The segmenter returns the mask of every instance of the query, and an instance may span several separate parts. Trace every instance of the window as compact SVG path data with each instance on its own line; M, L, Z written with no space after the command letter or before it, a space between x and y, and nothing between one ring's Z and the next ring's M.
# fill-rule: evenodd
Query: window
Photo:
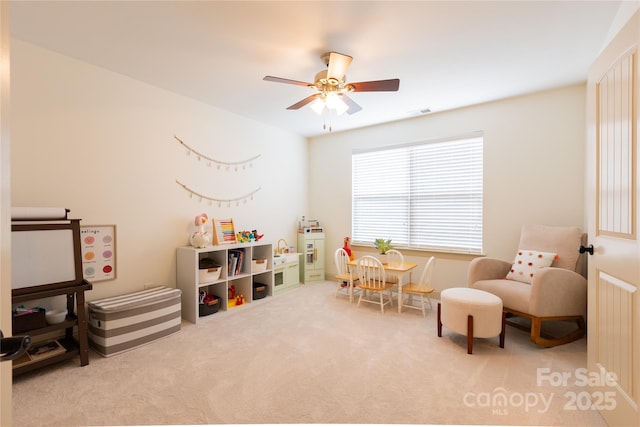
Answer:
M477 254L482 253L483 195L483 137L475 135L471 137L425 142L403 146L352 153L352 241L356 244L370 244L377 238L391 239L394 247Z

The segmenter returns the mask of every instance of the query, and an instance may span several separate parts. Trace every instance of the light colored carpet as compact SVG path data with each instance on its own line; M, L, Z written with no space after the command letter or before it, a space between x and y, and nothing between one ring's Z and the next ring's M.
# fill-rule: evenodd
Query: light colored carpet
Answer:
M537 368L548 368L550 372L571 372L586 366L586 339L550 349L536 348L526 333L508 326L505 349L498 348L498 339L475 339L473 355L466 355L466 338L444 329L442 339L436 336L436 303L425 319L419 311L409 310L398 315L396 308L381 314L378 306L367 304L357 309L343 296L336 298L333 281L307 285L245 306L210 316L197 325L183 323L182 332L117 356L102 358L91 350L89 366L80 367L77 359L14 378L13 392L14 426L254 424L258 423L437 424L606 426L597 411L571 409L567 395L587 391L570 380L566 386L553 387L538 380Z

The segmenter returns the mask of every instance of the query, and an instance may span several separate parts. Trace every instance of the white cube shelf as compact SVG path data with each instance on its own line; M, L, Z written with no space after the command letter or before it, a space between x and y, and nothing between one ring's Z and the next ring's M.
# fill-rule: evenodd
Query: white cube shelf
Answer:
M245 303L241 307L252 304L253 298L253 287L255 282L268 287L267 296L273 296L273 249L270 243L251 242L235 244L210 246L206 248L196 248L189 246L177 248L177 287L182 290L182 318L196 324L200 318L199 313L199 294L201 289L220 298L221 302L220 310L225 311L236 306L234 301L229 301L228 294L229 288L233 286L237 295L244 295ZM221 269L219 277L203 275L204 282L200 281L199 263L202 258L211 258ZM264 260L258 263L253 260ZM205 280L211 277L215 280Z

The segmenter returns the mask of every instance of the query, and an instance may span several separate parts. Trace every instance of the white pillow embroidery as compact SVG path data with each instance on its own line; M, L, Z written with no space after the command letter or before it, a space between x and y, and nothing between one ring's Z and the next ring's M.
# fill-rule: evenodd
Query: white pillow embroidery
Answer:
M530 284L536 272L541 268L551 266L557 254L553 253L543 252L521 249L517 254L511 269L505 278Z

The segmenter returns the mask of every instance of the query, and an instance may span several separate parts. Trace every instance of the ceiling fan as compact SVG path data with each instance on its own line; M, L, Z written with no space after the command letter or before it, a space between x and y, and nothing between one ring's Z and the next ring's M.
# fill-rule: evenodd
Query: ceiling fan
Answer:
M311 107L320 115L324 109L335 109L338 114L345 112L352 115L363 108L350 98L346 93L353 92L397 91L399 87L399 79L393 79L361 82L355 83L346 83L346 71L353 58L350 56L334 52L327 52L320 57L328 68L319 72L315 75L314 83L310 83L266 75L262 80L309 87L315 89L315 93L288 107L287 110L296 110L308 104L313 103Z

